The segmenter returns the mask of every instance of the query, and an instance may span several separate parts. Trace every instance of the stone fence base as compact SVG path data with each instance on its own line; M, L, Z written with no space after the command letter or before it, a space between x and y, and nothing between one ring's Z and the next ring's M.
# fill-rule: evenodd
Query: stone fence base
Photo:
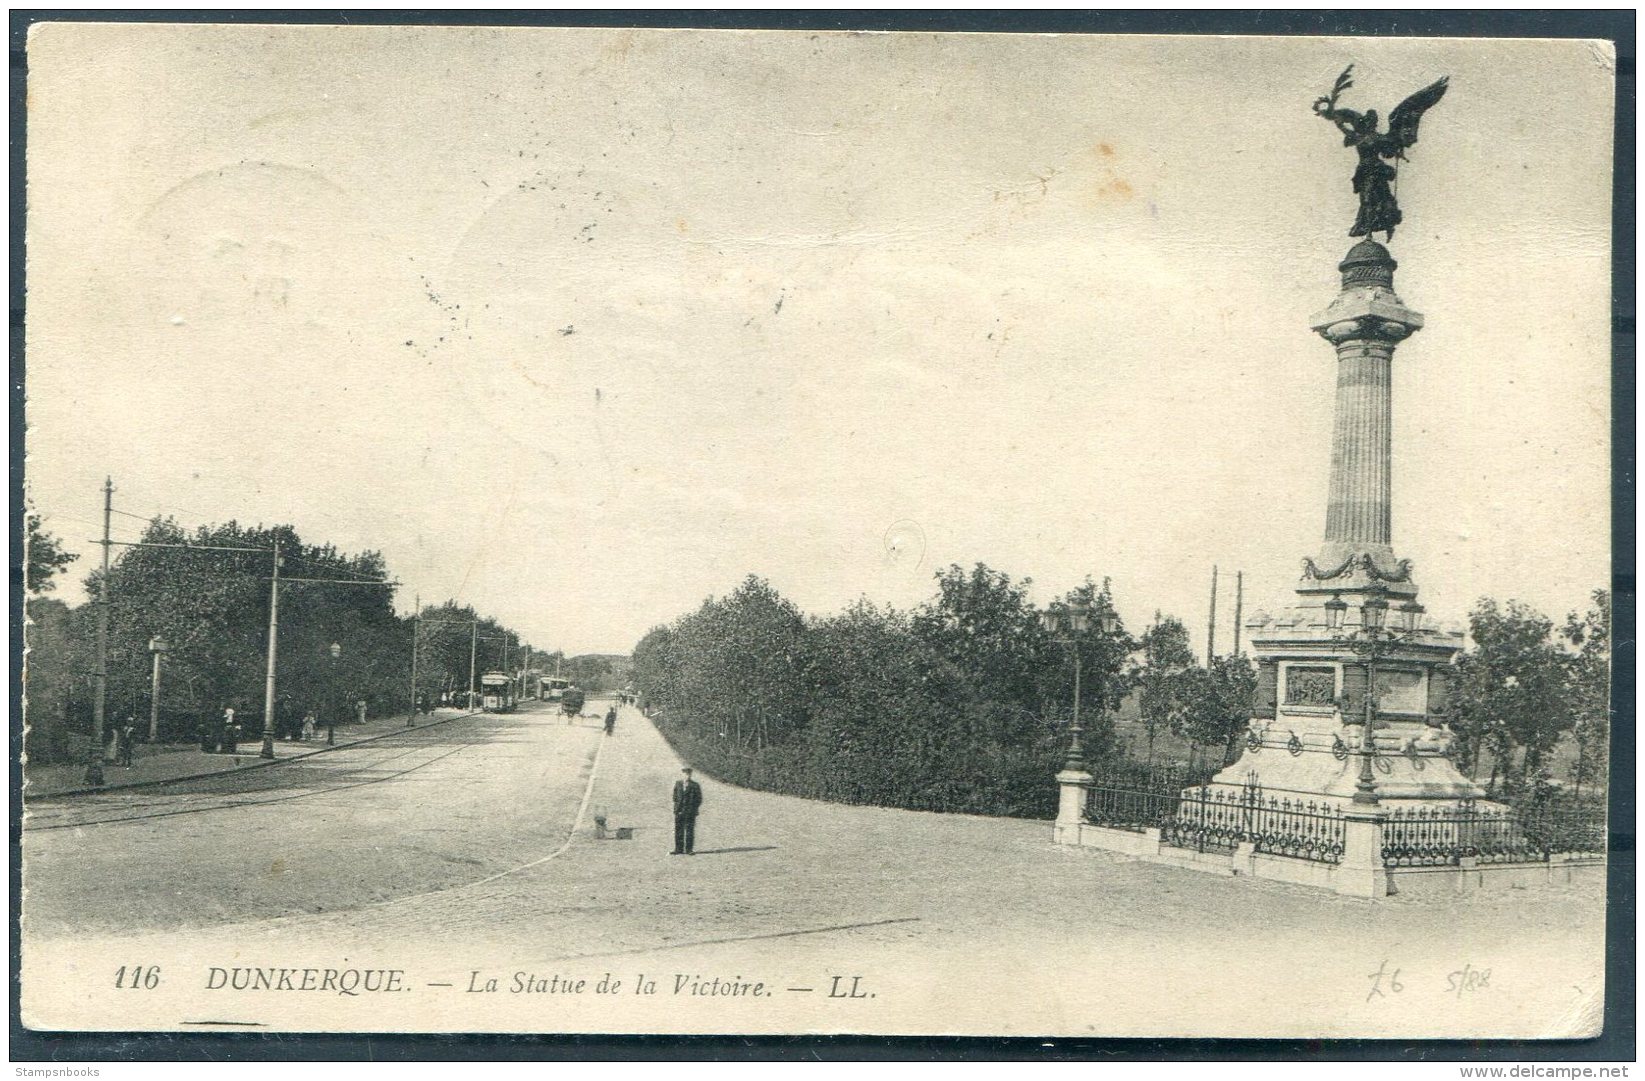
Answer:
M1256 852L1252 843L1241 843L1232 851L1199 851L1166 844L1158 828L1133 831L1064 821L1055 827L1055 842L1125 854L1149 862L1232 876L1245 876L1319 888L1352 896L1421 898L1565 884L1581 881L1603 881L1606 863L1600 858L1555 856L1548 862L1479 864L1467 858L1458 866L1389 868L1368 865L1365 859L1328 863Z

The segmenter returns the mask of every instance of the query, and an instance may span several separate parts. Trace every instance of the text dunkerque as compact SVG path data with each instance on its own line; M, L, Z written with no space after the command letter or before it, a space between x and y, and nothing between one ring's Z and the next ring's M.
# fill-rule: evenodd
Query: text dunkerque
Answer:
M317 992L351 996L408 990L403 969L358 968L213 967L208 968L206 990Z

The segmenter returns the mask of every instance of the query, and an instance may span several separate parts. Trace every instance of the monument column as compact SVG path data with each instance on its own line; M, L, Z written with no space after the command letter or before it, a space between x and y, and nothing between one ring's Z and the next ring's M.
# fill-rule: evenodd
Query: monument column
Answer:
M1391 364L1396 345L1422 326L1421 315L1405 307L1393 291L1393 271L1397 265L1383 245L1367 239L1355 245L1341 264L1342 291L1330 307L1312 321L1312 327L1335 346L1338 359L1331 465L1322 563L1336 567L1351 558L1368 554L1379 569L1390 570L1395 566L1391 542Z

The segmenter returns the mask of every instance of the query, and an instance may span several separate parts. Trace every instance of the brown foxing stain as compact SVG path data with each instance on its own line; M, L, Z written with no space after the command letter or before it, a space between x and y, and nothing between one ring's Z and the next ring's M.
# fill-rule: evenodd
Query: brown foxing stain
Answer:
M1096 177L1091 187L1092 197L1096 203L1126 202L1133 198L1136 193L1132 183L1120 175L1115 165L1118 153L1112 144L1104 141L1093 144L1092 151L1096 157Z

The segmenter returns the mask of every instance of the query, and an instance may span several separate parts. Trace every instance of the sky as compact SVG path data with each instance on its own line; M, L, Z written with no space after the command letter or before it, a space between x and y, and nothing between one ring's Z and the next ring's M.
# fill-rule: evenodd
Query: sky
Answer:
M1282 604L1323 533L1335 357L1307 324L1333 298L1354 212L1353 153L1308 107L1352 61L1356 82L1341 104L1381 111L1443 74L1452 80L1400 171L1396 290L1428 323L1394 358L1394 549L1412 561L1430 615L1460 624L1477 597L1519 598L1559 618L1609 582L1609 230L1613 57L1598 43L371 27L252 27L36 25L29 44L27 492L49 528L81 555L58 594L75 603L95 559L104 476L115 482L116 538L135 539L143 517L292 524L306 540L381 551L399 582L398 608L455 598L518 629L539 648L626 653L643 633L758 573L809 613L835 612L860 597L905 608L929 598L941 567L980 561L1032 582L1037 603L1104 576L1133 629L1160 611L1186 619L1203 649L1212 565L1220 566L1219 648L1230 644L1234 571L1244 571L1246 613Z

